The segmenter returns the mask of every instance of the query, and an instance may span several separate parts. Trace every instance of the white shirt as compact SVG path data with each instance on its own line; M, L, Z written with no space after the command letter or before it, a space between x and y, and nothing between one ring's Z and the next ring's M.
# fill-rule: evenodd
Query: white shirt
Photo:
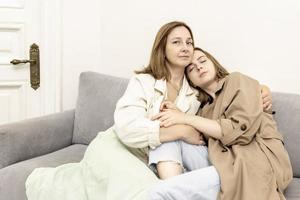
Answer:
M132 77L124 94L117 103L114 115L115 125L114 127L115 131L122 142L130 147L139 148L149 147L153 149L161 144L159 138L159 130L160 126L158 120L152 122L151 117L159 113L160 104L166 99L167 91L166 80L157 80L152 76L148 74L139 74ZM184 76L183 85L175 102L178 108L182 111L191 114L195 114L200 106L200 103L197 99L197 91L190 87L185 77Z

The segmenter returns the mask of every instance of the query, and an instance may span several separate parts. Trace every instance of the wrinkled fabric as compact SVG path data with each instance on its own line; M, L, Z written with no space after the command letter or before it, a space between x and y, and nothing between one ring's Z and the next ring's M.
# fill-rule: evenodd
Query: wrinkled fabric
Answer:
M208 141L209 157L212 163L216 168L220 176L221 184L221 189L218 198L222 200L281 200L285 199L283 195L284 190L288 185L292 179L292 170L290 160L288 154L283 145L283 139L277 128L276 124L271 114L263 112L262 103L259 83L255 80L240 73L232 73L218 82L215 100L210 104L206 104L199 114L204 117L216 120L220 124L222 131L222 136L219 140L209 137Z
M146 199L148 189L158 182L157 178L149 168L141 161L128 151L118 139L112 128L103 133L100 132L88 147L82 161L78 163L70 163L54 168L39 168L34 170L28 178L26 182L26 192L28 200L72 200L76 199L85 200L142 200Z
M114 115L115 126L114 126L118 136L126 146L131 147L133 152L140 151L144 152L144 158L140 158L146 160L146 156L148 152L149 147L154 149L161 144L159 140L159 120L152 121L151 118L152 117L160 112L160 107L162 102L167 99L167 94L166 79L157 80L152 76L148 74L139 74L132 77L124 94L117 103ZM190 87L185 77L184 76L182 87L176 100L176 106L183 112L191 114L196 114L200 104L196 96L198 92Z

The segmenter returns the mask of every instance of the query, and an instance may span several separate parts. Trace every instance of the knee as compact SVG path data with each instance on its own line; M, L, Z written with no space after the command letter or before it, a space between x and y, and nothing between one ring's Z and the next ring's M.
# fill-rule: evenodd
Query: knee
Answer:
M168 179L168 178L182 174L183 170L181 164L173 161L162 161L158 163L156 167L157 167L157 171L160 179Z

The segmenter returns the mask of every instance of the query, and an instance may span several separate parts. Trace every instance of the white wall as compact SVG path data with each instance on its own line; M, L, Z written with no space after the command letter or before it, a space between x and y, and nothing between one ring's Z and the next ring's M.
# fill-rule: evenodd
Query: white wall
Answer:
M300 0L256 0L250 1L232 0L222 1L186 0L153 0L149 1L143 0L93 0L79 1L63 0L63 23L63 109L74 108L77 92L78 76L81 71L90 70L123 77L130 77L135 69L147 65L154 37L161 25L173 20L185 21L192 28L196 44L212 53L230 71L240 71L256 78L262 83L266 84L274 91L291 92L300 94L300 82L298 77L300 73L300 62L298 58L300 51L300 25Z
M97 71L101 72L100 61L100 14L100 1L98 0L75 1L71 0L63 0L62 3L62 54L62 63L63 67L62 72L62 109L64 110L74 108L76 101L78 89L78 80L80 72L85 71Z

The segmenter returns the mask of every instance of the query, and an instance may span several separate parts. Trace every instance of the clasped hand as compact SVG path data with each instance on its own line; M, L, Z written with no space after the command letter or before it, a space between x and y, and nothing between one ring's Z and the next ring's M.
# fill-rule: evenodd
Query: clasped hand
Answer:
M160 126L163 127L168 127L177 124L185 124L186 118L186 114L178 109L175 104L170 101L165 101L161 104L160 109L160 113L152 117L152 120L159 120L160 122Z

